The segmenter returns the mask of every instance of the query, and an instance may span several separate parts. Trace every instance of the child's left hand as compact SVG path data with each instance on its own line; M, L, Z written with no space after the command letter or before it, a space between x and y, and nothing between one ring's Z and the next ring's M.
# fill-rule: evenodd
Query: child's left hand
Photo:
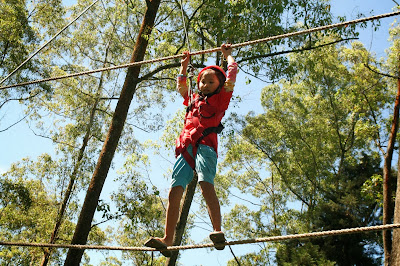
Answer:
M225 44L225 43L221 45L221 50L225 58L229 58L227 57L230 56L232 52L231 44Z

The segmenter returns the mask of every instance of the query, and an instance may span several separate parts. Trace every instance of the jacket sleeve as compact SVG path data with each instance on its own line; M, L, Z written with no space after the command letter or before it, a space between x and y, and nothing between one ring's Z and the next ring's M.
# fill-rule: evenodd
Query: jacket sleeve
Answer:
M184 99L187 97L188 92L187 77L182 75L178 75L177 78L177 90Z
M225 91L230 92L232 92L234 89L235 84L236 80L237 73L238 71L238 67L236 62L232 63L234 64L229 64L228 67L227 74L227 78L224 85Z

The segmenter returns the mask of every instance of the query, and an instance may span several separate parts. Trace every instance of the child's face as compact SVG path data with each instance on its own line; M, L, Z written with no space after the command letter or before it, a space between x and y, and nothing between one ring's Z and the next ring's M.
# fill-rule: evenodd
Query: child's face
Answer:
M199 81L199 90L205 95L211 94L217 90L220 84L217 76L214 70L210 69L206 69L202 74Z

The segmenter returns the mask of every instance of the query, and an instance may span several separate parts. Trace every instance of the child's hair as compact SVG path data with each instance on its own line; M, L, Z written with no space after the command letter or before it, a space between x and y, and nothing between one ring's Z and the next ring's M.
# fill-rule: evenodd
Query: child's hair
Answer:
M197 84L199 84L199 82L205 70L214 70L215 73L219 81L219 85L216 91L217 94L223 86L226 80L226 74L224 70L220 67L215 65L211 66L209 66L202 69L199 74L197 80Z

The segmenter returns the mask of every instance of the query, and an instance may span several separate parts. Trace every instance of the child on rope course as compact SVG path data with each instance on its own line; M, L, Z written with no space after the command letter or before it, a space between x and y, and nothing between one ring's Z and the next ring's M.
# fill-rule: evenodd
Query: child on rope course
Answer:
M192 95L188 95L187 77L187 68L190 61L190 56L188 51L181 61L180 73L177 78L177 89L184 99L183 103L187 108L184 127L179 137L176 141L176 152L177 160L174 166L166 216L165 233L163 238L151 238L144 245L155 248L160 250L164 256L171 256L171 251L164 249L173 244L173 239L179 215L180 205L184 190L193 178L193 169L197 172L199 184L207 205L214 231L209 235L214 244L222 244L226 242L224 234L221 230L221 217L219 201L214 188L214 179L216 174L218 141L216 136L223 128L221 121L229 105L236 79L237 71L237 65L231 54L232 49L230 44L222 44L221 50L228 63L227 75L224 70L218 66L208 66L201 70L197 78L198 92ZM222 250L226 246L218 246L217 250Z

